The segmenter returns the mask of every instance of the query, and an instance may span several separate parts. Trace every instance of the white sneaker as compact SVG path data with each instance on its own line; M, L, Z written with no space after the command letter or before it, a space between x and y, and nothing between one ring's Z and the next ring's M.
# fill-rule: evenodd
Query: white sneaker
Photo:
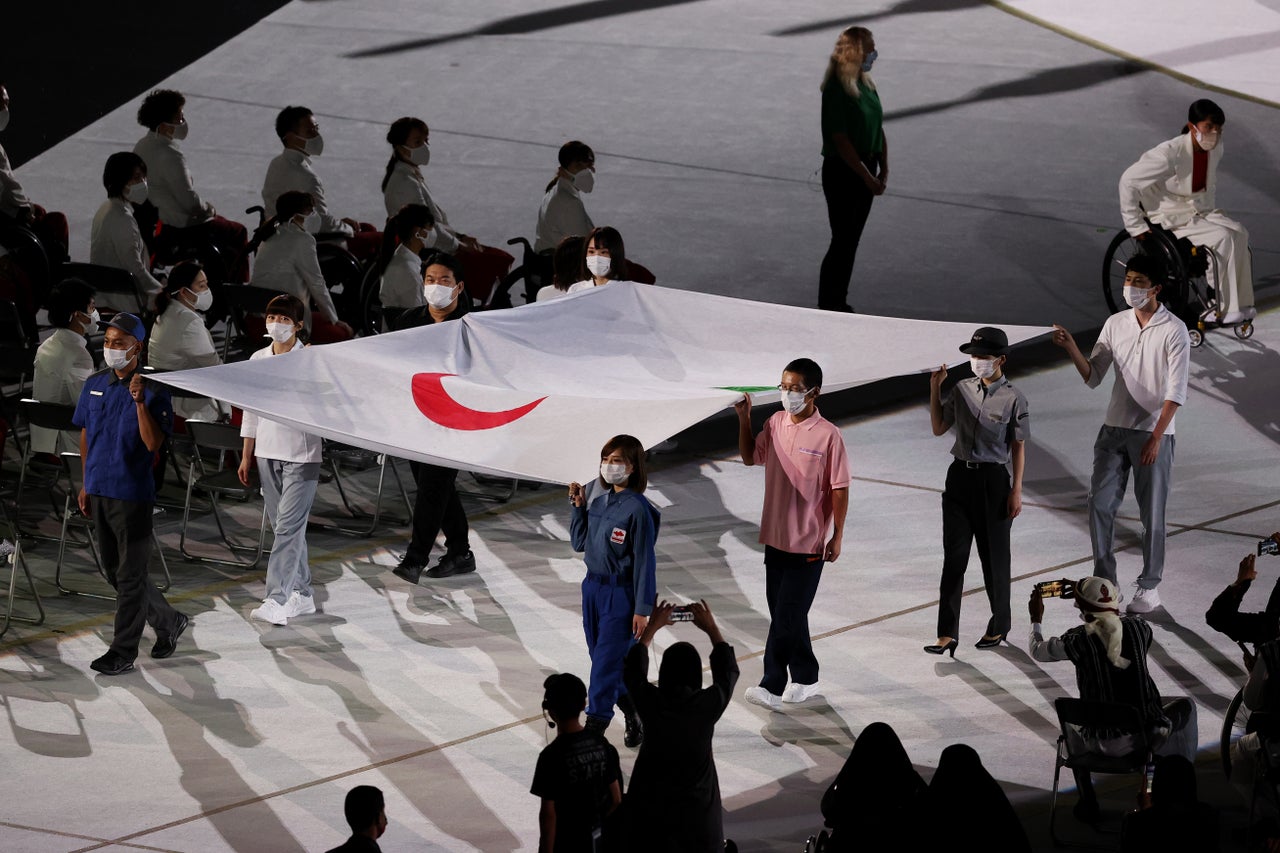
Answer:
M251 618L280 626L287 625L288 613L285 606L280 604L271 598L266 598L261 605L250 613Z
M1132 614L1144 614L1149 613L1162 605L1156 588L1148 589L1138 587L1135 592L1127 607L1126 612Z
M308 615L316 613L316 607L312 596L305 596L295 589L291 594L283 607L284 615L290 618Z
M782 697L771 693L766 689L761 686L754 686L747 689L744 694L745 701L776 711L781 709Z
M801 703L821 694L819 684L816 682L811 684L791 683L785 688L781 698L781 702L792 703Z

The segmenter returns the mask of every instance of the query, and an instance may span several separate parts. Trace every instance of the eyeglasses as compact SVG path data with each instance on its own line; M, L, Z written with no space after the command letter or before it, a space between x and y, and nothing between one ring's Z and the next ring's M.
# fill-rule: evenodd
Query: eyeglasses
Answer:
M777 386L777 390L781 392L808 393L808 389L798 385L789 386L781 384Z

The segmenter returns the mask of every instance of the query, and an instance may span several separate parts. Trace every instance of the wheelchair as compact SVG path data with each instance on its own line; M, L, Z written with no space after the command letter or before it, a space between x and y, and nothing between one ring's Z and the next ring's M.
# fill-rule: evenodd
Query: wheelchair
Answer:
M501 281L490 299L489 308L512 308L511 290L521 279L525 282L523 296L526 303L534 302L538 292L541 288L550 284L553 273L553 250L536 252L525 237L516 237L507 241L508 245L522 245L522 255L520 264Z
M1111 240L1104 257L1102 272L1103 295L1111 312L1115 313L1128 307L1122 295L1127 262L1136 254L1144 251L1162 261L1167 271L1167 279L1161 294L1161 301L1187 325L1192 348L1202 346L1205 332L1217 328L1231 328L1238 339L1245 340L1253 335L1253 323L1247 320L1237 324L1223 324L1214 319L1218 303L1216 293L1209 283L1209 270L1213 270L1213 281L1219 281L1217 257L1209 247L1194 245L1189 239L1176 237L1169 231L1149 221L1149 234L1140 242L1123 229Z

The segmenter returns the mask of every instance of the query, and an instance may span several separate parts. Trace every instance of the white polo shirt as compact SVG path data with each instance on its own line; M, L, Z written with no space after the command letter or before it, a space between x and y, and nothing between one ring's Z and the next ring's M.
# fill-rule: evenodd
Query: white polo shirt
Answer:
M287 462L322 462L322 437L309 434L258 416L244 410L240 433L242 437L255 439L254 453L257 457ZM251 361L274 356L271 344L249 356ZM302 351L303 345L296 340L290 352L279 354L285 356Z
M33 395L39 401L74 406L77 402L86 379L94 372L94 364L84 336L66 328L57 328L37 349L34 360ZM30 432L31 447L37 453L79 452L79 431L61 432L31 425Z
M1134 430L1153 431L1165 400L1182 405L1186 401L1189 373L1190 341L1186 326L1162 304L1145 327L1140 327L1134 309L1129 309L1109 316L1089 357L1091 373L1087 386L1097 388L1114 363L1116 376L1104 424L1108 426ZM1175 431L1175 418L1170 420L1165 433L1172 435Z

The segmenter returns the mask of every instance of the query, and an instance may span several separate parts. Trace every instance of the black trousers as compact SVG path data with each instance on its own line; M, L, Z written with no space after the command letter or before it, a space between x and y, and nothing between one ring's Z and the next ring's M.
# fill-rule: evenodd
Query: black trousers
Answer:
M150 580L148 571L149 559L154 546L152 527L153 504L90 496L91 512L95 527L95 535L105 575L117 594L112 651L131 662L136 658L144 625L150 625L157 634L170 632L176 625L179 615Z
M831 241L820 270L818 306L825 309L841 310L848 301L850 281L860 240L875 196L856 173L837 155L824 157L822 168L822 185L826 202L831 233ZM873 175L878 173L878 162L863 161Z
M770 615L770 623L763 659L764 674L760 685L775 695L781 695L789 681L801 684L812 684L818 681L819 665L812 648L809 630L808 613L816 595L824 564L821 556L790 553L766 546L765 555L766 581L766 597Z
M1000 464L983 464L977 468L968 468L964 462L956 459L948 470L942 501L944 561L939 591L940 598L937 631L938 637L957 637L964 577L973 544L976 544L992 614L986 630L987 637L1005 634L1010 630L1010 536L1011 520L1008 515L1008 498L1012 489L1008 471Z
M425 565L439 533L444 530L447 553L464 553L469 550L469 529L468 522L456 489L457 469L410 461L410 466L417 485L417 494L413 510L412 536L405 558Z

